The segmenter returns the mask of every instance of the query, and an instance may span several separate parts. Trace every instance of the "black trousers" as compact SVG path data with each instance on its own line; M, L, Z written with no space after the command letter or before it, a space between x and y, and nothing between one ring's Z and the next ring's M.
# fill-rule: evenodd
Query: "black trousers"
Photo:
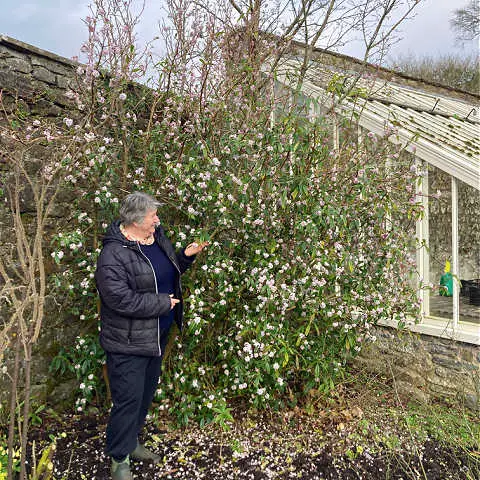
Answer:
M162 357L154 357L130 355L106 352L106 358L107 368L113 405L111 409L106 432L106 454L118 460L122 460L134 450L137 444L138 436L144 425L147 414L157 388L161 372L161 366L163 355L168 339L169 329L162 333L160 341Z

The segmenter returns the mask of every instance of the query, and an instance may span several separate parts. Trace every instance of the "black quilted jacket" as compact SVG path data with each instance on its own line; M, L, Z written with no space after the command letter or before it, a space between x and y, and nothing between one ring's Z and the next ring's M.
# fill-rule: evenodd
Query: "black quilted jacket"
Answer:
M120 231L120 222L116 221L110 225L103 240L103 248L98 258L95 279L101 302L101 322L100 343L106 352L151 356L161 356L160 343L159 317L169 314L170 308L170 299L168 294L157 294L154 273L149 261L140 250L136 242L127 240ZM176 323L181 331L183 316L183 306L180 276L193 262L195 256L187 257L183 250L176 253L171 243L165 236L162 228L158 227L155 233L155 239L174 265L177 271L174 296L182 301L174 307Z

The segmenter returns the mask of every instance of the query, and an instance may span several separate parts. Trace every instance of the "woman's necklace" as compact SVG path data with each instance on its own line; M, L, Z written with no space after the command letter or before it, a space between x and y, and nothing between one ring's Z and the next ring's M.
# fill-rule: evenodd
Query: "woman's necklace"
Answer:
M120 230L127 240L137 242L141 244L142 245L152 245L154 242L154 238L153 234L148 237L143 239L139 239L133 236L128 232L126 230L123 224L120 224Z

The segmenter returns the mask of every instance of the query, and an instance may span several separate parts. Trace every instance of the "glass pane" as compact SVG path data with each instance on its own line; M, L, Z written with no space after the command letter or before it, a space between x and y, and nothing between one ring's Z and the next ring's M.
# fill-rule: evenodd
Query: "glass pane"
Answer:
M282 83L276 81L274 86L275 92L275 109L274 113L276 117L281 117L287 113L288 113L291 100L291 94L289 89L285 87Z
M428 177L429 199L428 203L429 255L429 280L432 287L430 294L430 315L453 320L453 279L450 273L445 273L447 262L452 263L452 244L451 217L452 213L451 194L451 177L441 170L429 165L428 170Z
M480 191L462 182L458 181L458 207L459 239L459 276L461 281L460 298L460 314L459 321L480 324L480 223L478 217L480 210Z
M408 278L410 284L413 288L417 288L419 283L418 267L416 263L417 259L417 249L420 247L417 244L417 237L415 217L408 215L401 209L394 205L391 217L393 228L399 229L406 234L408 252L408 256L407 260L410 266ZM395 185L399 199L399 204L403 205L408 204L414 197L415 190L413 184L411 189L405 189L403 183L403 179L399 179L399 184ZM397 161L412 168L415 164L415 157L406 150L402 150Z
M340 121L338 127L339 143L340 147L351 146L355 146L358 142L359 132L358 121L354 118L343 117ZM364 136L367 132L363 132Z
M307 96L300 92L296 92L294 96L293 103L295 107L295 111L298 115L308 117L310 114L310 102Z

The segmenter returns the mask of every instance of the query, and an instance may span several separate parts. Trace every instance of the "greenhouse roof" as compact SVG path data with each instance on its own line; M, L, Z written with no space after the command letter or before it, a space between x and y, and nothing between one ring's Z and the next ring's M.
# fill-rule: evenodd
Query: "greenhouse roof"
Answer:
M468 184L480 190L480 109L479 104L447 95L444 90L439 94L369 74L363 75L355 71L346 71L335 66L325 64L315 59L311 61L301 88L302 93L307 97L314 98L321 104L344 114L357 112L360 126L379 135L384 135L387 128L395 127L398 131L398 139L390 138L404 144L409 144L408 148L415 151L416 156ZM286 58L277 71L276 79L286 85L291 85L299 71L304 58L293 54Z

